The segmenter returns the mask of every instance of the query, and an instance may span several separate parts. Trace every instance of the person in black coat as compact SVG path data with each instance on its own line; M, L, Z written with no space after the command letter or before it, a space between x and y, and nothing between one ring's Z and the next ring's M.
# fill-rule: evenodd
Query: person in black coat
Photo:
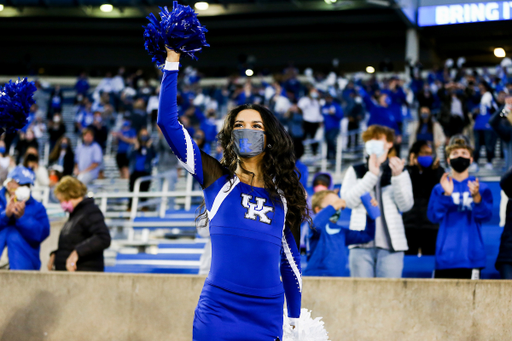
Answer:
M500 272L502 279L512 279L512 200L509 199L507 204L505 226L501 238L499 253L495 265L496 269ZM503 175L500 182L500 186L507 196L509 198L512 198L512 167Z
M65 135L66 131L66 126L64 122L63 123L62 115L59 113L55 113L51 122L49 122L48 127L49 140L50 146L50 150L53 150L57 142L61 137Z
M63 135L57 142L55 146L51 152L49 157L49 161L50 165L60 165L63 169L62 175L64 176L73 174L74 167L75 161L75 155L72 148L71 142L69 138Z
M87 187L78 180L70 176L65 176L57 185L55 189L55 194L61 205L64 210L69 213L69 218L63 227L59 236L58 249L52 252L48 265L49 270L54 269L58 271L95 271L100 272L104 271L104 262L103 251L110 246L111 238L109 231L105 223L104 216L92 198L85 198Z
M406 167L411 178L413 188L414 202L413 208L409 211L403 213L403 218L406 236L409 248L406 254L413 255L434 255L439 224L433 224L427 217L427 212L429 200L434 186L438 184L445 171L439 164L438 160L434 160L432 147L428 141L417 141L412 145L409 155L409 165Z

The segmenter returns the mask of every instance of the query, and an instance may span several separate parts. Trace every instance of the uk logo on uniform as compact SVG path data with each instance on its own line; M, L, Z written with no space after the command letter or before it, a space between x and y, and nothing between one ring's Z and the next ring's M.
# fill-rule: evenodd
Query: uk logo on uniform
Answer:
M252 152L251 148L252 144L248 142L250 140L247 138L243 138L239 140L239 145L241 154L242 153L247 153Z
M274 208L271 206L265 206L266 198L255 197L256 203L251 202L252 196L247 194L242 193L242 206L247 209L245 216L246 219L256 220L257 217L259 217L259 221L268 224L272 224L272 219L268 218L267 214L274 211Z

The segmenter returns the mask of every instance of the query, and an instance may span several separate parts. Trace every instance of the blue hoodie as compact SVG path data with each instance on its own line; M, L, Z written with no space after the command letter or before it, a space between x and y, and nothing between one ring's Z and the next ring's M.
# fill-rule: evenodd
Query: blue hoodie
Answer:
M18 219L13 216L7 217L5 212L7 204L6 197L6 188L0 189L0 250L3 251L6 245L8 249L9 264L11 270L39 270L41 266L39 255L40 251L40 244L48 237L50 230L50 225L46 211L43 204L30 197L26 202L24 215Z
M481 229L482 223L491 220L493 201L491 190L484 184L480 182L480 193L483 200L478 204L474 203L468 188L468 181L475 181L475 177L469 177L461 182L453 180L454 186L452 196L445 196L443 187L439 184L434 187L430 198L427 215L432 222L440 224L436 245L436 269L471 268L484 268L486 264L486 254Z
M402 105L406 103L406 95L404 91L403 91L401 87L397 87L395 91L387 90L389 89L382 90L382 94L383 93L387 94L391 101L389 108L393 114L396 122L403 122Z
M388 127L394 130L396 135L402 135L402 134L395 119L394 114L390 108L382 106L374 102L373 100L364 89L360 88L359 92L362 97L366 106L366 110L370 113L370 117L367 124L368 126L375 125L380 125Z
M310 230L310 246L308 260L308 264L303 274L305 276L350 276L349 271L347 268L348 255L347 245L356 244L364 244L374 239L375 231L375 222L368 219L367 228L362 231L357 231L351 230L347 227L339 225L329 219L337 212L332 206L328 206L320 211L315 217L313 221L315 228Z

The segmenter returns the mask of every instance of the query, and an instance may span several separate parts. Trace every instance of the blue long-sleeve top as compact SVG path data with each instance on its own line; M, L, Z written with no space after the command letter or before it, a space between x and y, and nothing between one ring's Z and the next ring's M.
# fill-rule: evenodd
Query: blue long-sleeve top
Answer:
M374 239L375 233L375 222L368 218L365 230L359 231L351 230L337 224L330 219L337 211L331 206L327 206L318 213L313 220L314 228L310 229L309 244L310 242L310 256L307 267L304 271L304 276L349 276L349 271L347 267L348 257L348 251L347 246L353 244L362 244L367 243Z
M388 89L382 90L382 94L383 93L387 94L390 99L390 103L389 107L388 107L393 114L396 122L403 122L402 105L406 104L406 95L401 87L397 87L394 91Z
M338 103L333 102L331 103L327 103L322 106L321 111L324 118L324 125L325 131L329 131L335 129L340 129L340 123L344 116L343 110ZM334 114L329 113L334 109Z
M393 113L389 107L385 107L377 104L361 86L359 92L363 99L367 110L369 112L370 116L367 126L376 125L380 125L388 127L394 130L396 135L401 135L398 125L396 121Z
M489 221L492 217L493 198L490 189L484 184L480 182L480 192L482 200L479 204L475 204L469 190L468 181L475 181L475 177L469 177L461 182L453 179L454 189L451 196L444 195L444 190L440 184L435 186L430 197L427 214L430 221L440 224L436 245L436 269L471 268L484 268L486 263L486 254L481 229L483 222Z
M212 262L210 271L206 281L210 284L235 293L260 297L271 297L285 294L288 307L288 317L296 318L300 317L302 282L299 253L290 228L286 223L287 204L284 198L272 201L268 192L263 188L252 187L240 181L236 175L232 176L217 160L200 151L188 133L178 121L178 110L176 102L178 68L177 63L167 63L161 85L159 113L157 122L171 148L181 164L202 185L208 214L212 248Z
M41 266L41 262L39 257L40 251L40 244L49 236L50 230L50 225L46 210L42 204L31 197L26 201L24 214L18 219L13 215L7 218L6 209L8 203L6 199L6 188L0 189L0 250L3 250L7 246L10 270L39 270Z

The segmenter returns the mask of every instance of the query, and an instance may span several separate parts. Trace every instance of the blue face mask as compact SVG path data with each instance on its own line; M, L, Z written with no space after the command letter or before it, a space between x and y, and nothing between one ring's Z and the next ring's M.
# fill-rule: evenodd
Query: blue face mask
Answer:
M146 142L148 141L150 137L148 135L144 135L140 137L140 138L142 142Z
M433 163L433 157L429 155L425 156L418 156L417 161L418 159L418 164L419 164L424 168L429 168Z
M122 125L124 127L130 127L130 122L128 121L124 121Z
M68 145L67 143L61 143L61 149L67 149Z
M373 154L374 154L378 157L382 156L385 152L384 147L384 143L383 141L375 140L370 140L365 143L365 148L366 152L369 156Z
M4 154L6 152L6 148L4 147L0 147L0 154Z
M385 102L388 106L392 104L392 101L390 97L386 97Z
M238 129L232 131L232 137L234 144L235 153L240 157L248 158L256 156L262 153L265 149L264 140L265 132L260 130L246 129Z

